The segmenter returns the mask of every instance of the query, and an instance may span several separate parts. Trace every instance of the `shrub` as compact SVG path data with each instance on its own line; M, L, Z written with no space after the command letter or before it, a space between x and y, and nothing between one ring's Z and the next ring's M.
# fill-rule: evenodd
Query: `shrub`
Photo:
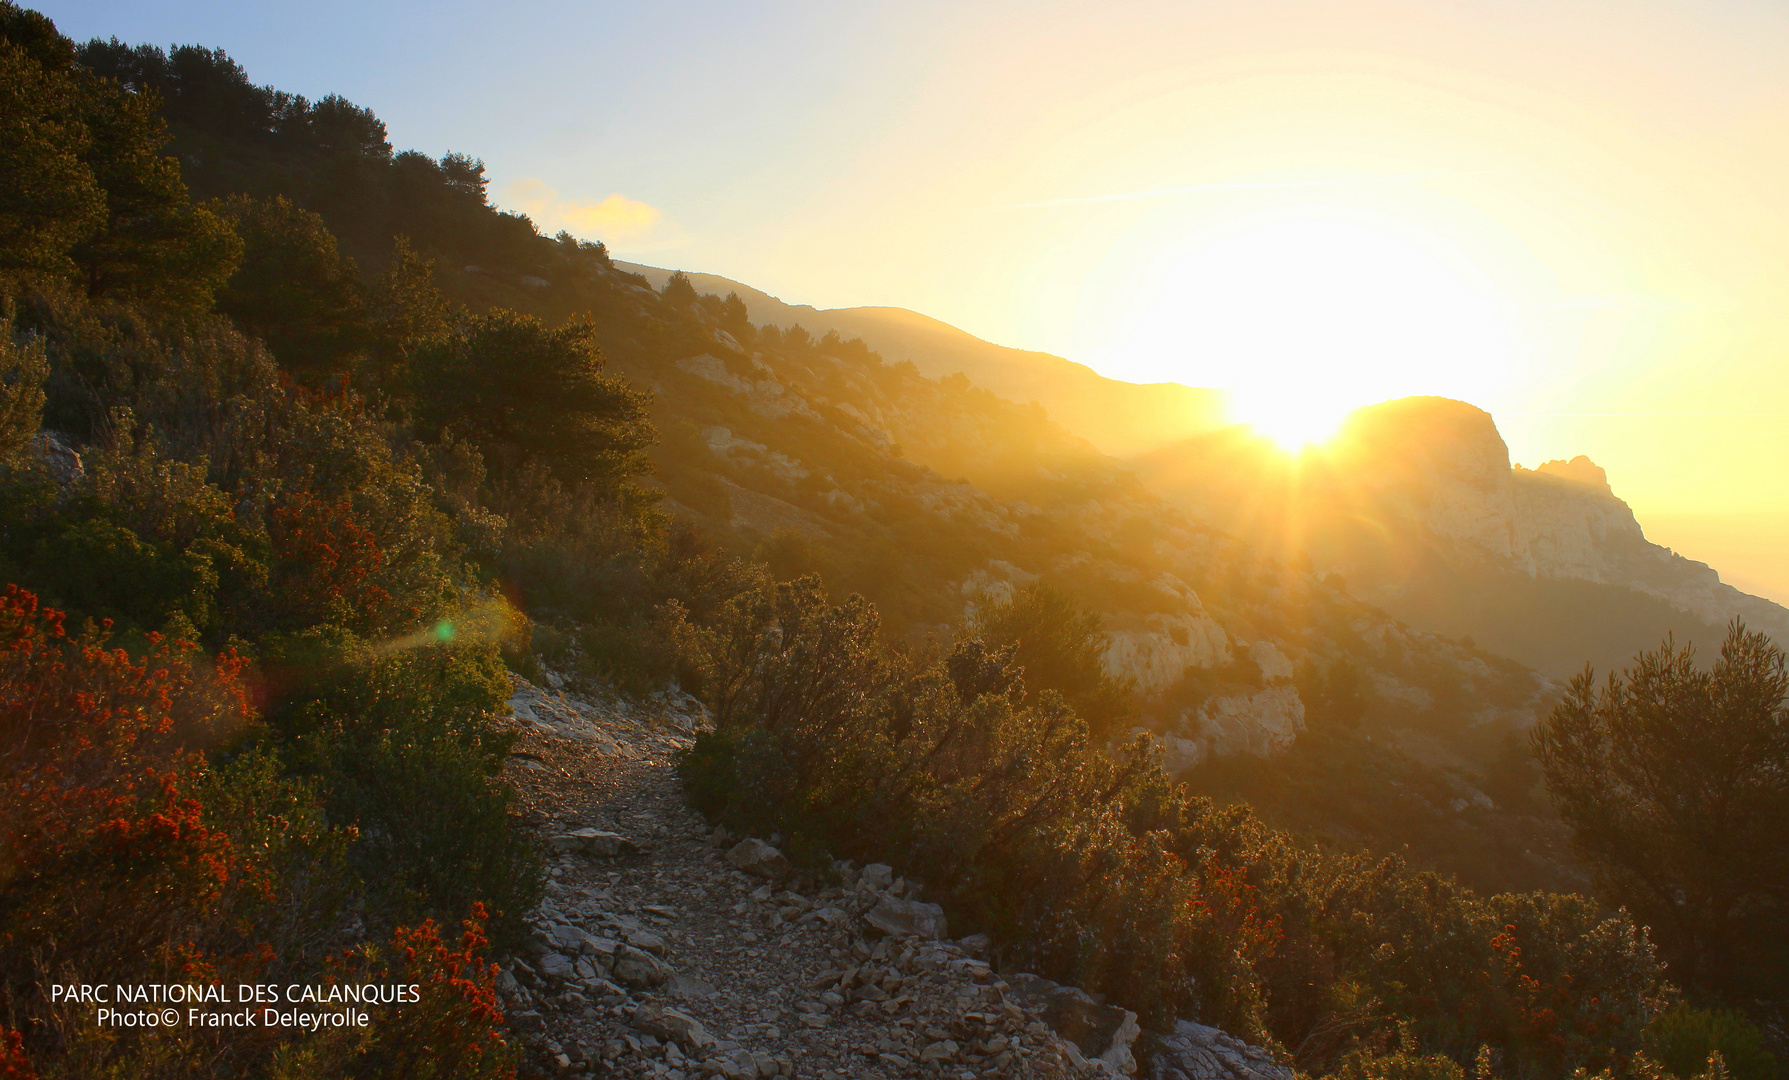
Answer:
M1789 677L1784 651L1768 637L1735 622L1712 666L1699 670L1693 649L1667 642L1597 688L1588 669L1573 682L1563 701L1530 735L1551 797L1573 830L1574 841L1596 866L1604 893L1656 929L1676 982L1718 1000L1780 999L1789 989L1789 864L1782 853L1789 822Z
M0 1023L0 1080L36 1080L37 1075L24 1051L22 1034Z
M318 780L332 821L357 828L359 840L348 849L348 861L368 892L367 921L384 928L422 915L445 916L482 900L491 906L501 935L512 936L542 887L539 859L521 836L508 829L509 790L493 781L515 737L490 722L509 697L509 677L495 643L443 644L431 634L381 653L338 633L314 632L270 641L265 665L284 690L270 710L269 722L290 744L292 766Z
M455 947L443 941L434 920L395 929L386 948L365 947L333 959L327 976L331 981L415 984L420 998L411 1004L380 1007L368 1028L344 1034L331 1033L322 1052L308 1066L334 1065L329 1074L381 1080L409 1080L514 1078L516 1054L504 1038L495 985L498 966L484 959L486 912L475 903Z
M1695 1077L1706 1068L1711 1054L1719 1054L1729 1074L1736 1080L1774 1080L1778 1073L1776 1058L1766 1049L1762 1032L1741 1013L1731 1010L1711 1010L1696 1008L1686 1004L1661 1014L1646 1029L1643 1041L1646 1054L1672 1075L1681 1078Z
M971 631L992 644L1017 646L1016 662L1025 670L1028 686L1060 693L1102 741L1122 735L1137 719L1135 688L1107 674L1104 665L1105 635L1098 615L1077 609L1065 595L1035 581L1019 588L1008 602L982 605L971 620Z
M745 830L789 833L794 852L896 862L949 905L959 926L991 932L1000 960L1111 996L1155 1023L1189 1015L1261 1042L1280 1039L1312 1073L1339 1068L1348 1052L1383 1047L1400 1015L1431 1052L1383 1059L1384 1075L1452 1077L1483 1044L1498 1050L1514 1076L1557 1076L1576 1068L1618 1064L1637 1048L1640 1028L1658 1008L1659 968L1639 930L1577 898L1540 894L1480 899L1445 878L1406 874L1395 861L1331 857L1297 847L1236 809L1221 811L1168 781L1147 738L1112 756L1094 747L1086 725L1054 691L1025 694L1017 667L1022 648L961 641L949 655L906 655L881 645L876 611L858 597L830 605L815 578L744 591L700 621L672 607L668 636L678 644L681 669L715 713L716 724L682 760L687 789L699 808Z
M325 826L309 789L281 778L270 756L245 748L216 765L191 747L241 738L254 730L237 659L227 655L205 663L191 646L151 635L149 653L137 658L93 635L70 641L60 613L39 607L31 595L10 585L0 603L0 972L0 994L10 1012L40 1018L28 1034L70 1075L116 1074L118 1060L133 1062L134 1075L192 1075L234 1070L258 1055L257 1043L209 1033L97 1031L90 1015L46 1002L46 982L174 980L198 970L243 975L246 982L292 970L329 930L338 910L331 871L343 839Z
M14 459L38 429L45 400L42 386L49 372L41 342L16 343L11 336L12 311L10 305L0 309L0 466Z

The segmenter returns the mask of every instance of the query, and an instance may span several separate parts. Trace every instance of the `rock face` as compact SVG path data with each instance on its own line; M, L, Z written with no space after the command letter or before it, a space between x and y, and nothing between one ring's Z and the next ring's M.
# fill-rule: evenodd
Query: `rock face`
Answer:
M1420 529L1435 538L1467 546L1530 575L1621 586L1660 598L1718 626L1737 616L1783 641L1789 639L1789 610L1723 584L1713 569L1649 542L1630 507L1613 493L1604 471L1586 457L1546 462L1533 470L1510 466L1508 451L1489 414L1463 403L1436 398L1411 398L1360 410L1350 422L1358 460L1350 471L1351 480L1372 492L1376 503L1391 511L1393 529Z
M60 433L44 429L34 434L29 441L29 453L41 462L59 488L65 488L81 480L84 475L84 466L80 456Z
M1289 1067L1275 1063L1271 1054L1262 1048L1251 1046L1215 1028L1184 1020L1178 1022L1174 1030L1159 1039L1150 1060L1150 1080L1293 1080L1295 1072Z
M1198 718L1199 735L1195 741L1204 745L1206 753L1223 754L1245 753L1266 756L1289 745L1304 728L1305 710L1295 688L1287 682L1244 695L1226 695L1213 698L1203 706Z
M1264 639L1247 644L1243 651L1264 685L1214 694L1195 708L1182 713L1169 732L1161 736L1164 767L1172 776L1192 769L1213 755L1249 754L1266 757L1289 746L1305 728L1305 706L1292 681L1294 670L1292 662L1274 642Z
M1213 668L1231 661L1230 642L1222 626L1202 612L1195 611L1145 615L1140 627L1132 629L1110 628L1104 662L1107 671L1117 677L1129 679L1145 694L1158 693L1169 688L1182 677L1187 668Z
M1128 1075L1135 1073L1137 1066L1133 1051L1140 1029L1136 1014L1123 1008L1100 1003L1078 988L1066 987L1032 974L1020 973L1009 977L1015 996L1029 1007L1037 1009L1046 1023L1061 1036L1073 1042L1087 1060L1103 1063L1109 1070Z

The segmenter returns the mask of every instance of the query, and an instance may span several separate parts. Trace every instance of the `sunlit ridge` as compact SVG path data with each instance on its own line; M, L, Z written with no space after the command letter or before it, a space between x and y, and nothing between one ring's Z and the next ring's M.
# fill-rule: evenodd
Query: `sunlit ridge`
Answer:
M1158 376L1195 385L1230 387L1230 415L1291 449L1329 438L1352 409L1379 401L1423 393L1486 403L1519 378L1529 351L1516 303L1459 248L1444 238L1404 221L1345 207L1300 206L1238 218L1167 243L1153 261L1103 368L1136 371L1153 367Z

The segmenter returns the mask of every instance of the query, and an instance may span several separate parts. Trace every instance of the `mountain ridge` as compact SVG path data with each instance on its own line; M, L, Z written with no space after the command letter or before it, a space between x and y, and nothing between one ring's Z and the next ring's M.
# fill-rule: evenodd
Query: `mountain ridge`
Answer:
M1574 674L1587 661L1608 670L1670 634L1681 640L1718 641L1733 618L1780 640L1789 640L1789 609L1725 584L1713 568L1648 541L1632 509L1613 492L1602 469L1585 457L1546 462L1531 471L1513 463L1489 413L1453 399L1412 397L1357 409L1330 446L1292 458L1236 430L1204 436L1133 459L1140 476L1189 512L1289 558L1307 557L1315 573L1340 575L1351 592L1414 625L1450 636L1467 637L1561 679Z
M685 272L698 292L719 295L738 293L752 322L787 329L799 325L818 336L834 331L844 338L859 338L890 362L910 361L927 377L946 377L961 371L973 383L1019 404L1038 402L1051 418L1114 457L1125 457L1223 425L1223 393L1170 382L1139 384L1107 378L1086 365L1044 352L1017 349L988 342L939 319L904 308L875 306L829 309L790 304L743 283L717 275ZM675 271L619 261L615 265L662 288Z
M1059 426L1134 469L1142 480L1194 515L1287 559L1309 558L1320 573L1338 573L1361 598L1422 629L1484 643L1559 680L1571 677L1586 660L1608 670L1668 635L1702 641L1717 640L1734 617L1781 640L1789 640L1789 609L1726 584L1713 568L1648 541L1632 509L1613 492L1602 469L1582 456L1527 469L1514 465L1490 415L1466 403L1430 398L1399 399L1357 409L1344 428L1357 443L1366 437L1377 449L1339 468L1336 483L1376 489L1374 497L1397 507L1388 523L1409 533L1395 556L1338 525L1305 548L1283 544L1284 527L1236 517L1235 506L1261 507L1251 484L1228 484L1214 477L1237 467L1276 488L1261 472L1278 451L1222 420L1220 392L1203 390L1189 409L1180 384L1133 384L1112 380L1064 358L994 345L930 316L900 308L821 309L788 303L730 278L685 272L698 292L737 292L753 321L857 338L892 362L908 360L927 378L963 373L971 383L1013 402L1035 401ZM1212 467L1211 446L1248 440L1258 461ZM1151 684L1155 661L1132 659L1121 631L1114 659ZM1173 458L1183 452L1207 466L1207 476L1193 485L1177 478ZM635 264L615 264L662 287L674 271ZM1514 624L1564 617L1563 629L1556 633L1517 631ZM1177 422L1191 433L1165 442ZM1408 468L1429 474L1418 483Z

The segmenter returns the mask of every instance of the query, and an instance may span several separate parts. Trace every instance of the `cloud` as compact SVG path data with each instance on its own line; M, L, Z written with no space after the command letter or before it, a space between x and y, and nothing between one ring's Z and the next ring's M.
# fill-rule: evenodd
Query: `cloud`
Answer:
M540 180L529 178L509 185L507 201L530 217L544 233L551 234L564 230L585 238L607 241L639 238L651 232L661 222L661 212L650 204L615 193L599 201L592 202L560 197L558 192Z

